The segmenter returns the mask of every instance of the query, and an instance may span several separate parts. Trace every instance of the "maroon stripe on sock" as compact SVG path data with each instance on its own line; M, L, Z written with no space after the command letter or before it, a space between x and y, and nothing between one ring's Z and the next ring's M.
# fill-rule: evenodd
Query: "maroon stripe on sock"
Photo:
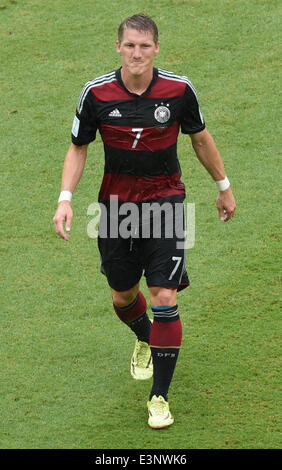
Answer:
M182 339L182 327L180 319L173 322L159 322L154 320L151 331L150 338L150 346L155 347L180 347Z
M145 312L147 307L147 303L145 298L141 291L138 292L137 298L134 302L126 307L119 307L114 304L113 304L115 312L120 319L121 320L126 323L129 323L135 320L141 316Z

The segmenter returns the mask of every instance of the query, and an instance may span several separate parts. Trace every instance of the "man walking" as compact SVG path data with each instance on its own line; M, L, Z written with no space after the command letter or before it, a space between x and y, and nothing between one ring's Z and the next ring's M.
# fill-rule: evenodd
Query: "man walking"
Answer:
M111 227L110 204L115 196L118 202L118 211L116 217L120 226L126 215L121 209L124 203L135 204L141 212L147 204L157 203L162 210L167 204L171 209L169 220L174 222L172 236L166 236L167 220L161 212L159 236L154 237L154 219L139 219L130 226L130 237L123 237L121 232L113 237L108 229L107 236L99 236L98 241L102 271L106 276L112 295L114 312L136 334L136 343L131 362L131 374L135 380L154 378L148 399L149 425L156 429L170 426L174 420L169 408L168 393L177 361L182 338L182 330L177 301L177 292L187 286L189 282L185 267L185 243L179 244L179 240L184 240L184 230L180 237L178 228L185 216L175 208L184 207L185 187L181 179L181 172L177 154L177 142L179 131L188 135L198 158L217 184L219 191L217 206L220 220L227 221L234 215L236 205L222 160L212 137L208 132L200 110L195 89L187 77L177 75L169 71L154 67L154 59L160 48L157 26L151 18L141 13L125 19L119 27L116 49L121 58L121 67L86 83L80 95L72 130L72 142L65 159L58 208L53 220L57 234L67 241L73 215L71 204L72 195L83 173L88 146L95 138L98 129L104 142L105 162L104 176L99 193L99 201L106 209L105 219L107 227ZM144 272L146 279L153 316L153 323L149 319L145 298L138 285ZM149 235L142 236L145 223L149 225Z

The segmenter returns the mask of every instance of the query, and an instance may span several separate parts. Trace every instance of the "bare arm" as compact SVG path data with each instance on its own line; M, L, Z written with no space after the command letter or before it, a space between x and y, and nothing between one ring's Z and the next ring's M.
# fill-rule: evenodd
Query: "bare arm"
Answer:
M199 160L215 181L224 179L226 175L221 157L213 139L206 129L198 133L190 135L192 145ZM230 186L226 191L220 191L216 203L218 210L220 220L227 221L233 216L236 208L236 203Z
M62 179L61 190L67 190L73 193L82 176L87 156L87 149L88 145L78 147L72 143L65 158ZM65 240L69 240L69 236L68 232L70 231L73 214L70 202L68 201L63 201L59 203L53 221L56 233ZM64 229L64 221L66 226L66 232Z
M61 190L68 190L74 192L76 187L79 182L83 172L86 160L87 155L87 151L88 145L78 146L71 144L66 156L63 169Z

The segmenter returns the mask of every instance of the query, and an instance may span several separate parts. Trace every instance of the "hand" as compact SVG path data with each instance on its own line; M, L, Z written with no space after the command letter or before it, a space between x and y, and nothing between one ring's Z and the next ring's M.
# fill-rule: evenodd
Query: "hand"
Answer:
M69 232L71 228L71 224L73 215L73 212L70 203L67 201L63 201L59 203L58 208L55 215L53 219L53 221L56 233L62 238L67 241L70 239L70 235L65 232ZM63 225L65 221L65 230L67 231L64 231L64 227Z
M224 191L220 191L216 203L220 220L225 222L232 218L236 209L236 204L231 188L229 187L228 189Z

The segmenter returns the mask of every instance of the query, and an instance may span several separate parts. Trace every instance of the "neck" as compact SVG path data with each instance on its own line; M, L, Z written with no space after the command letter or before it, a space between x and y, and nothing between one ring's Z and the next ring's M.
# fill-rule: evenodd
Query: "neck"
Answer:
M138 94L140 95L146 91L150 84L152 80L153 76L153 70L150 70L148 74L139 76L129 75L128 76L122 67L121 72L121 77L124 84L128 91L132 93Z

